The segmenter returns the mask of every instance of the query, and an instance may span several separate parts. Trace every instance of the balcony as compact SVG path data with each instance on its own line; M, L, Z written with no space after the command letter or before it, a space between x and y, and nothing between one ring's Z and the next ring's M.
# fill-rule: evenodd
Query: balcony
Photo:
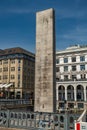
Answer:
M60 79L56 78L56 82L60 82L69 81L87 81L87 78L77 79Z

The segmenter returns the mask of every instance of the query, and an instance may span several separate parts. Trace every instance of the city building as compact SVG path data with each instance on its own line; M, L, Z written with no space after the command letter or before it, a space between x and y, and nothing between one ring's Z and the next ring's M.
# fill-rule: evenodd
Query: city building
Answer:
M18 47L14 48L11 48L3 50L0 50L0 98L31 98L33 95L34 89L34 85L35 69L35 56L34 54L23 49Z
M57 51L56 54L56 89L57 109L59 108L63 108L65 103L67 102L67 108L84 108L84 105L87 100L87 46L74 45L76 46L69 47L62 51Z

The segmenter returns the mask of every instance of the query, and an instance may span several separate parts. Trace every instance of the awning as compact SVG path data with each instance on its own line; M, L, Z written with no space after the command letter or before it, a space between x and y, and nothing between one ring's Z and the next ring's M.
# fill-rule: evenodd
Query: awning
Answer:
M2 89L3 88L7 88L11 86L12 85L14 84L12 83L8 84L0 84L0 88Z
M8 84L4 87L7 88L9 87L14 84L11 83L9 84Z
M2 85L4 84L0 84L0 88Z

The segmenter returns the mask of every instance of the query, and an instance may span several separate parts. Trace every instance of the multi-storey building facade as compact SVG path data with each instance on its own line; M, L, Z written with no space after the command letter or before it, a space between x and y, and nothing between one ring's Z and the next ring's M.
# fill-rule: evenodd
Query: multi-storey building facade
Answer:
M35 67L35 55L32 53L25 50L21 48L17 47L18 48L13 48L2 50L0 50L0 97L3 98L27 98L30 96L28 95L33 95L34 89L34 83Z
M57 109L63 107L64 107L64 101L67 101L67 107L70 108L83 108L85 103L87 102L87 46L82 46L76 45L78 46L73 46L66 49L62 51L57 51L56 54L56 88L57 104Z

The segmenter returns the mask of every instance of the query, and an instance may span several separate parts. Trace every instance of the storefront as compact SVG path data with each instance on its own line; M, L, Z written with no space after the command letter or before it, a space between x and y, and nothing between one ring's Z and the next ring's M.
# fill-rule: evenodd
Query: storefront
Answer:
M12 83L8 84L0 84L0 99L4 99L13 98L14 96L14 90L12 90Z

